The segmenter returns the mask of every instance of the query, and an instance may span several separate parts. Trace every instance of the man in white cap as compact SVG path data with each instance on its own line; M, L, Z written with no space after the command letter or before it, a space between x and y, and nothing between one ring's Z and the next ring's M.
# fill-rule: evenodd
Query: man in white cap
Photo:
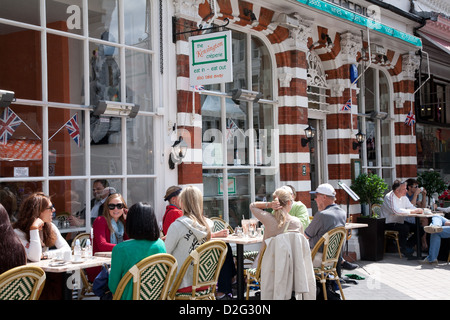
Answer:
M327 232L337 227L345 226L346 220L346 212L335 203L335 197L336 193L334 187L327 183L325 183L318 186L316 190L309 193L315 194L315 201L319 210L314 216L314 218L305 230L305 237L309 240L310 246L312 249L322 236ZM320 254L316 254L315 260L312 264L316 267L319 267L322 258Z

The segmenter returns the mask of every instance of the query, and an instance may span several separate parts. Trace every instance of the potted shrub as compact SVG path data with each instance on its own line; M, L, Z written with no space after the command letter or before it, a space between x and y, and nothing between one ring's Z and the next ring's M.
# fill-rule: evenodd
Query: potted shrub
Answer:
M384 253L384 241L385 219L373 214L371 209L373 204L381 204L388 186L382 178L375 174L367 174L363 173L356 178L352 183L351 188L360 198L361 207L368 205L369 213L358 218L357 222L368 224L368 227L359 229L358 234L360 249L361 260L377 261L383 259Z
M423 187L427 192L428 202L429 204L433 193L441 194L446 188L446 185L444 181L441 177L439 173L440 172L435 171L432 169L425 171L418 174L418 178L417 179L419 186Z

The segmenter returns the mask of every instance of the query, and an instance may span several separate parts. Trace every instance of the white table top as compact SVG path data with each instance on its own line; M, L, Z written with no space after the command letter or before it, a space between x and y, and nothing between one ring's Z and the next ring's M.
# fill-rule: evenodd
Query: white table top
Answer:
M346 223L345 228L346 229L352 229L363 228L368 227L368 224L362 223Z
M256 237L239 237L233 234L225 238L215 237L214 240L221 240L228 243L243 244L250 244L259 243L263 241L263 237L262 236Z
M38 262L30 262L26 264L28 265L37 266L41 268L46 272L60 273L65 272L83 269L87 268L100 266L104 264L111 264L111 258L95 256L89 259L83 259L78 263L73 262L57 261L53 259L42 260Z
M413 213L407 214L397 214L399 215L407 217L422 217L427 218L432 217L438 215L442 216L444 215L443 212L433 212L430 214L429 212L428 214L422 213L417 213L411 214Z

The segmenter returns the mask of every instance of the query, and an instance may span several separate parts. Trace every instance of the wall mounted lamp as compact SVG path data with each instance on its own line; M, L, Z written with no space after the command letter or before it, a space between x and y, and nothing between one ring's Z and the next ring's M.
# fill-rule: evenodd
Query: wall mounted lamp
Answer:
M0 108L4 108L9 107L10 104L14 101L15 101L15 94L13 91L1 90L0 91Z
M252 101L253 103L257 103L262 97L262 93L259 92L242 89L232 89L231 92L232 99L235 103L236 104L240 104L240 101Z
M140 106L135 104L118 102L114 101L108 101L100 100L98 105L94 107L94 111L93 114L98 116L102 115L107 116L115 116L113 117L123 116L133 118L137 116Z
M171 152L169 156L169 168L173 170L175 168L175 164L179 164L182 163L183 159L186 155L188 146L186 142L183 140L182 136L179 136L179 139L175 141L171 148Z
M361 133L361 131L359 131L356 135L356 143L354 140L353 145L353 150L357 150L362 144L365 140L365 134Z
M311 142L315 135L315 129L309 125L308 126L305 130L305 134L306 138L302 138L301 141L301 145L304 147L309 143Z

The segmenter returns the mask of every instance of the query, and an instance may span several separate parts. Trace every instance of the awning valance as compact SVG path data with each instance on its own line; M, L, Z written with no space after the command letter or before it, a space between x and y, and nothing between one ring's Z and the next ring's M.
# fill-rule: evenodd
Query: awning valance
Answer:
M418 47L422 47L422 42L420 38L414 36L404 32L395 29L391 27L378 22L361 15L353 12L341 7L325 1L321 0L295 0L300 3L329 14L368 28L372 30L377 31L383 34L394 37L409 43Z
M423 32L417 32L424 38L434 44L434 45L448 54L450 54L450 42L437 37Z

